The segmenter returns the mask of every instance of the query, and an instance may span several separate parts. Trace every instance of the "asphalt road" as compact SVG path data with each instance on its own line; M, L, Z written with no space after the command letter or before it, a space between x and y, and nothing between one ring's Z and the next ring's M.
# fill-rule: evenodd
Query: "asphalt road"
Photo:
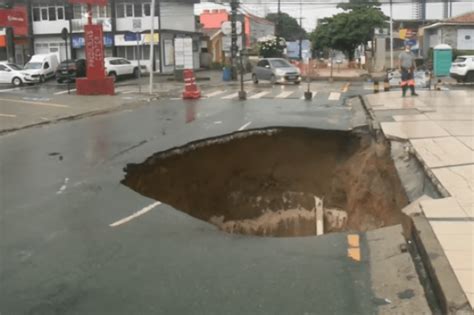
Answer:
M0 136L0 206L0 314L13 314L371 314L380 312L380 307L389 305L393 313L427 307L409 256L399 252L400 234L372 238L378 247L371 253L370 236L360 232L360 260L348 257L348 234L343 233L301 238L261 238L226 234L205 222L200 221L170 207L144 197L119 183L124 177L123 169L127 163L140 163L154 153L197 140L249 129L280 126L348 130L352 128L352 109L338 102L305 102L298 99L258 99L241 102L231 99L210 98L195 102L184 102L180 100L164 100L109 114L18 131ZM396 276L373 279L375 266L379 269L397 270ZM376 288L387 287L401 288L390 296L381 296ZM416 294L396 300L403 288ZM375 258L374 253L382 253L381 247L388 251L386 258ZM404 262L393 263L389 257L402 257Z

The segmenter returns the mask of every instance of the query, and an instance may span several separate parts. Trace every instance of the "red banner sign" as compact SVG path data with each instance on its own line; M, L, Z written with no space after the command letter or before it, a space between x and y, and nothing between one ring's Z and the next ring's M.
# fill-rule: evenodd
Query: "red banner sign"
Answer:
M108 4L108 0L69 0L69 3L74 4L87 4L96 5L100 5L104 6Z
M16 6L11 9L0 9L0 27L12 27L14 30L14 34L18 36L28 36L28 26L27 11L25 6Z
M105 77L104 53L103 34L102 25L84 25L84 32L85 46L87 65L87 77L90 79L101 79Z

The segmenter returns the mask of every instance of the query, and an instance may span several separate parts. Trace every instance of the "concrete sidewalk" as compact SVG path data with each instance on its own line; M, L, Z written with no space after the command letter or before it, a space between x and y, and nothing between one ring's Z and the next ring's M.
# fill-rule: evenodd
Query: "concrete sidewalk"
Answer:
M429 175L433 177L435 184L445 197L441 199L424 200L420 202L420 206L440 244L459 283L472 306L474 302L474 221L474 90L460 90L456 91L419 91L420 96L401 98L400 91L375 94L366 97L369 106L380 123L383 132L387 138L406 142L408 150L417 157Z

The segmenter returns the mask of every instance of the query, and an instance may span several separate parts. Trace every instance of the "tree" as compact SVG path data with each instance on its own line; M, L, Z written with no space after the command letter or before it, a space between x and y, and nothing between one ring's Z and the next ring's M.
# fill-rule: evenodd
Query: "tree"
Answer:
M294 41L303 38L303 39L307 38L307 32L298 24L297 20L286 13L282 13L280 18L281 24L280 31L279 29L280 34L276 34L288 41ZM270 13L264 18L274 23L277 31L278 31L278 19L279 21L278 13Z
M352 60L354 56L355 49L360 45L364 44L373 39L374 33L374 29L384 27L388 18L381 12L378 2L373 0L369 1L365 0L352 0L348 3L338 5L346 11L335 15L329 18L323 19L320 24L311 35L312 44L314 49L319 49L330 48L342 51Z
M268 40L259 44L259 55L264 58L279 57L283 56L283 48L277 43L277 39L276 38L274 39Z

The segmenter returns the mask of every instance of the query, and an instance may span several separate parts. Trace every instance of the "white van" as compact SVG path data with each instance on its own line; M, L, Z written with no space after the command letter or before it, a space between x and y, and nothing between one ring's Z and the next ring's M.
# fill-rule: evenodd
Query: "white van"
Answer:
M33 78L37 79L41 82L43 82L49 78L54 77L59 64L58 58L56 54L39 54L37 55L33 55L29 62L24 66L24 71L31 75Z

